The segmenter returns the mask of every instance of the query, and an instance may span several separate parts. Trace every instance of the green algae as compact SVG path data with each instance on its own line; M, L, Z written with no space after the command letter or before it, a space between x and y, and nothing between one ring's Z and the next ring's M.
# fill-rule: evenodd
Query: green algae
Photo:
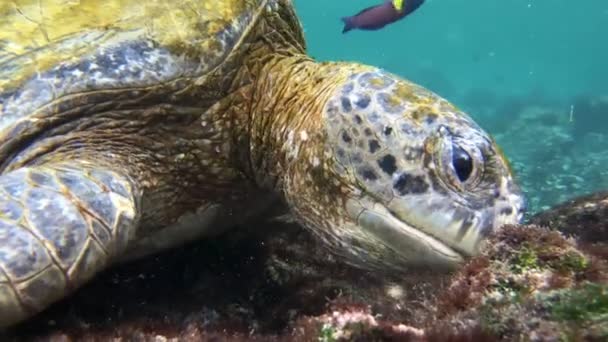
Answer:
M599 322L608 323L608 286L603 284L589 282L578 288L553 291L545 301L550 313L552 319L560 321L581 322Z
M320 335L318 339L321 342L335 342L336 338L334 336L336 333L336 329L330 324L325 324L321 327L320 331Z
M571 251L561 256L557 261L551 264L552 268L562 271L571 271L576 273L585 271L589 264L587 258L583 255L575 251Z
M539 263L537 252L533 249L527 247L523 247L520 251L517 252L514 258L511 263L511 270L516 274L520 274L526 271L540 268Z
M541 324L553 333L559 335L562 340L570 341L579 339L583 335L588 338L597 339L608 338L608 285L591 282L587 282L575 288L559 289L541 292L529 297L515 295L511 296L502 296L495 300L487 300L478 310L480 321L485 329L503 338L514 338L513 333L527 335L531 331L537 330Z

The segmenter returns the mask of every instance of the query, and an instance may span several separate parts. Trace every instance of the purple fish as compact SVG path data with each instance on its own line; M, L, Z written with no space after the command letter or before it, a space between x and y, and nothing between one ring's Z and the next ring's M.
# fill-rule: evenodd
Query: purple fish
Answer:
M403 0L403 11L398 11L393 4L393 1L387 0L382 4L369 7L362 10L355 15L341 18L344 23L343 34L353 29L372 30L377 30L382 28L388 24L392 23L401 19L414 11L424 3L424 0Z

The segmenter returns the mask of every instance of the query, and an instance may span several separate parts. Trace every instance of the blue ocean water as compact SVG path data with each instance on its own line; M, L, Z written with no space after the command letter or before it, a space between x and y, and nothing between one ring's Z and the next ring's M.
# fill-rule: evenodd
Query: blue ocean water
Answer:
M342 35L341 17L355 14L363 8L377 4L384 0L360 0L338 1L316 0L293 0L305 30L309 53L318 60L350 60L378 66L428 88L463 109L496 138L510 160L529 199L531 213L579 195L608 189L608 0L427 0L415 13L379 31L352 31Z

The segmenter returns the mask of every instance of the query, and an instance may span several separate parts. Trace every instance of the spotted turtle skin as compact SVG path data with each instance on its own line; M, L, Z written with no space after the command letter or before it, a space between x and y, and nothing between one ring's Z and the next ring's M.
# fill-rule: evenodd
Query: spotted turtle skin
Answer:
M113 264L142 257L196 239L215 235L271 208L284 208L345 261L365 267L395 268L456 266L469 255L475 255L488 233L521 219L525 202L504 157L492 139L470 117L439 96L384 70L352 62L317 62L307 55L304 35L291 1L285 0L68 0L21 0L0 2L0 327L9 327L38 313L69 294Z

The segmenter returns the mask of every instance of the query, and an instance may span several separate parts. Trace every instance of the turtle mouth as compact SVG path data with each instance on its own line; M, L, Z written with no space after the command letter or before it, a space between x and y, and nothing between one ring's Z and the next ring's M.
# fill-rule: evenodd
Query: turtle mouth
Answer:
M422 229L415 227L405 222L381 204L377 202L373 204L373 209L363 208L357 216L358 225L374 236L400 256L404 257L407 264L413 266L435 266L451 268L455 267L464 261L464 254L452 248L442 241L427 233Z

